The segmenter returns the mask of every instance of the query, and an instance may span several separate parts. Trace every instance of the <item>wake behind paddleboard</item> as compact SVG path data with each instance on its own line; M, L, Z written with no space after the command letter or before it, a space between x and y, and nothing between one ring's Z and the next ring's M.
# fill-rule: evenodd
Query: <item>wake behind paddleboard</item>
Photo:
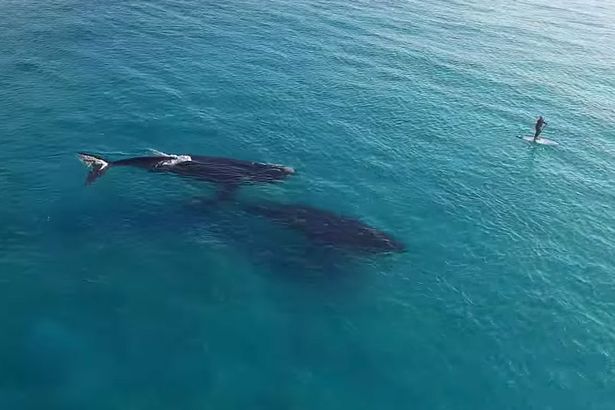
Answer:
M557 142L549 139L540 137L535 141L533 136L524 136L519 138L531 143L535 143L541 145L546 145L555 146L559 145Z

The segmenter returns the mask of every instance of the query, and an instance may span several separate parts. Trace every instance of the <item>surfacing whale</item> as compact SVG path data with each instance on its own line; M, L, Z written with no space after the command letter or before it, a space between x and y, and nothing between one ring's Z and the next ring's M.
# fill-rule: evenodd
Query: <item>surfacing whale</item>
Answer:
M214 157L195 155L172 155L160 153L162 155L135 157L112 161L97 155L86 153L78 153L79 159L91 169L86 178L86 185L90 184L103 175L111 168L122 166L137 167L153 172L169 173L218 184L221 186L220 199L227 199L241 184L270 183L282 180L295 173L294 169L286 166L219 157Z

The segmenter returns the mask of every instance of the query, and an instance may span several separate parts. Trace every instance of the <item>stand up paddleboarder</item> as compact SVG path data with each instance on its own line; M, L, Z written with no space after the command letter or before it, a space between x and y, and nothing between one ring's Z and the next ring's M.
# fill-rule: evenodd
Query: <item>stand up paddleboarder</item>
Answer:
M535 134L532 141L536 142L538 140L539 136L545 127L548 125L542 116L539 116L535 125Z

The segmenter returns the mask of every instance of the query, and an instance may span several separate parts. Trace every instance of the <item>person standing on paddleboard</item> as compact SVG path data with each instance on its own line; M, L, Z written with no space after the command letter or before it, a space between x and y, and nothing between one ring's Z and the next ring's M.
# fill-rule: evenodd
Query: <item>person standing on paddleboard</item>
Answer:
M548 125L542 116L539 116L535 125L535 133L533 141L536 142L539 136L546 125Z

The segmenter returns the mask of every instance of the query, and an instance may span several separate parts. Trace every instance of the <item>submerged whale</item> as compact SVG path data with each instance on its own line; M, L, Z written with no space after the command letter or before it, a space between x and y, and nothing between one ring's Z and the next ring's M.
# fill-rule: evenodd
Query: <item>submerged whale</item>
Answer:
M269 183L282 180L296 172L293 168L275 164L270 164L226 158L194 155L172 155L160 153L160 155L128 158L115 161L111 161L96 155L85 153L78 153L79 159L90 168L86 181L86 185L90 184L103 175L112 167L127 166L141 168L153 172L164 172L197 179L218 184L222 187L220 194L221 198L229 197L240 184L261 183Z
M405 245L388 234L371 227L356 219L338 215L331 212L303 205L290 205L268 204L266 205L251 205L244 208L250 213L264 217L301 232L310 240L321 245L379 253L380 252L405 252Z

